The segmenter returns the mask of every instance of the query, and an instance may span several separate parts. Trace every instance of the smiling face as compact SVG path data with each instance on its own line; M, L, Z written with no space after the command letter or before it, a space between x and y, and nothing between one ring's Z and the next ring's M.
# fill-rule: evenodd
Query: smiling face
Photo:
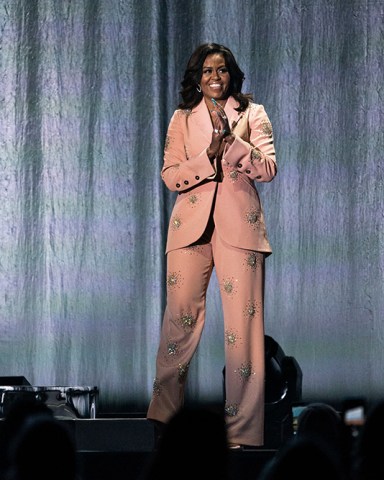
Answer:
M225 103L226 98L228 97L228 92L230 84L230 75L223 55L219 53L215 53L207 56L204 62L200 84L205 101L211 103L209 99L213 98L220 103Z

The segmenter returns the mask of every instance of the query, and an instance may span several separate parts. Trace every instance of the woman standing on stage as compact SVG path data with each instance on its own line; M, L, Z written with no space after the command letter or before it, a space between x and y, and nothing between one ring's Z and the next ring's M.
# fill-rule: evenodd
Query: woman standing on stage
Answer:
M252 96L241 93L244 76L231 52L226 46L210 43L199 46L190 57L184 76L181 93L182 101L171 118L165 143L164 160L161 176L169 190L178 192L169 225L166 249L167 259L167 304L163 320L160 344L158 349L152 399L146 416L160 425L166 423L183 405L185 384L189 366L200 340L205 320L206 293L213 268L216 269L223 309L225 338L225 415L229 445L234 448L244 445L263 446L264 418L264 260L272 251L268 240L263 210L255 183L271 181L277 173L272 126L263 106L252 102Z

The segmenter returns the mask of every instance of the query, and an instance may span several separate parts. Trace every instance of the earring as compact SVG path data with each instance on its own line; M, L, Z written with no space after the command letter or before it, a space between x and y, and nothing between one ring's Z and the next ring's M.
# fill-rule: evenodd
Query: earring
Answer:
M200 84L197 84L196 89L200 94L202 90L201 91L201 87Z

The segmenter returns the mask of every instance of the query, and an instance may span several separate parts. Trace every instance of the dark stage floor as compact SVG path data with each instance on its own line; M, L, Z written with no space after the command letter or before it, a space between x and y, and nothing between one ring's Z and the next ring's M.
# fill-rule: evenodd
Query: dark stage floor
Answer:
M152 423L143 418L120 418L102 419L77 419L63 420L72 433L77 446L79 463L81 468L83 480L109 480L118 476L132 480L139 479L153 454L154 444L154 433ZM229 464L230 478L246 480L254 480L267 461L275 455L276 449L261 448L230 451L230 460Z
M65 424L71 435L76 446L82 480L109 480L113 478L125 478L131 480L141 480L145 469L148 465L154 454L155 437L153 424L145 418L145 414L117 414L94 417L79 418L63 399L56 400L56 390L51 395L53 400L49 405L57 419ZM268 461L274 457L278 447L276 443L284 436L287 425L292 425L291 418L285 418L286 408L281 412L274 406L266 408L266 448L249 448L229 452L229 467L230 479L253 480ZM3 423L3 416L0 420L0 436L2 432ZM2 413L4 414L6 405L4 403ZM19 393L11 391L17 397Z
M82 480L108 480L121 477L131 480L141 480L145 469L154 455L155 435L153 423L147 420L144 414L96 414L96 410L92 410L95 388L87 387L34 387L20 383L16 385L4 386L0 412L0 435L2 430L2 421L14 402L20 399L34 398L38 395L53 412L55 417L66 425L76 446ZM265 437L265 448L248 448L229 452L229 467L230 479L253 480L268 461L272 459L280 445L292 429L291 405L287 396L280 401L266 405L265 418L266 422Z
M66 426L71 434L76 446L81 476L81 480L110 480L114 478L123 478L131 480L138 480L142 478L144 472L154 453L154 431L152 423L142 417L117 417L115 418L77 419L59 418ZM276 449L270 448L250 448L229 452L229 467L230 479L255 480L262 467L276 454ZM0 419L0 434L1 436L3 423Z

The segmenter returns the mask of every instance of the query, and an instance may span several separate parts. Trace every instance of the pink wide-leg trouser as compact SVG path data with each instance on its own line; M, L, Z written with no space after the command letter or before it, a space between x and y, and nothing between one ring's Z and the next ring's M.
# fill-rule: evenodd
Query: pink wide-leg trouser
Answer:
M163 320L160 342L156 362L156 376L153 386L153 393L146 417L166 423L183 405L185 383L188 372L188 368L198 345L204 326L206 310L206 293L213 268L215 268L221 295L224 319L225 363L225 413L228 442L256 446L263 446L264 420L264 382L265 376L263 303L264 281L264 253L236 248L222 242L215 229L206 244L203 239L195 245L169 252L167 256L167 304Z

